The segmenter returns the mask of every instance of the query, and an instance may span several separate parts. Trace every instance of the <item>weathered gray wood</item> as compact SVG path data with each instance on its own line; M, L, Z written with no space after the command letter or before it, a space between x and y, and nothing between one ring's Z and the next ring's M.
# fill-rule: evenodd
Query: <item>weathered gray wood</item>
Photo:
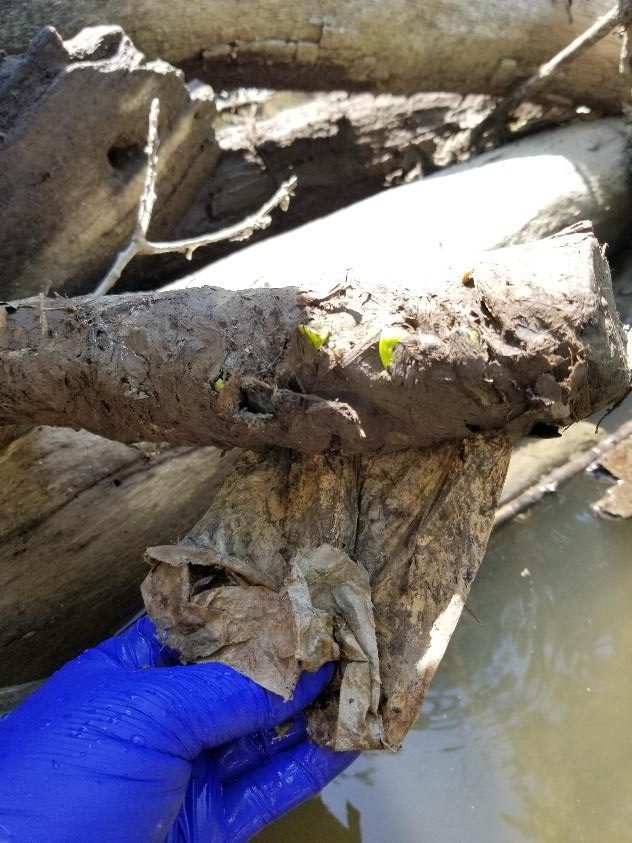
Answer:
M240 0L150 0L138 5L109 0L59 0L51 7L49 0L5 0L0 7L0 28L4 49L20 52L39 26L52 23L69 36L88 24L119 23L150 58L159 57L182 66L218 85L246 84L322 88L368 85L396 91L440 90L503 93L515 80L525 78L539 64L551 57L612 5L611 0L574 0L572 6L561 0L488 0L474 4L465 0L427 0L423 3L394 0L368 4L362 0L319 0L305 4L282 0L250 4L246 15ZM628 95L628 82L617 74L619 39L612 34L553 82L551 92L618 110Z
M299 177L300 190L290 214L274 214L273 227L258 234L262 237L327 213L431 167L438 140L463 120L463 98L455 94L421 95L410 97L332 94L270 119L223 129L216 144L212 127L215 110L210 89L198 86L191 100L177 71L164 63L148 64L118 27L102 27L84 30L74 39L64 42L50 28L39 33L25 56L7 58L0 68L0 204L3 223L0 233L0 295L5 297L51 291L72 294L91 292L131 234L143 175L148 105L154 95L161 99L162 131L157 204L150 235L162 239L201 235L241 220L263 204L292 171ZM134 260L119 283L119 289L151 288L191 270L183 254ZM200 251L196 266L241 248L244 243L230 242Z
M628 188L630 161L630 130L623 119L609 118L538 133L412 183L384 191L327 216L233 254L171 284L174 289L208 284L242 289L246 282L271 285L294 284L299 266L302 284L313 284L351 269L367 283L379 283L391 277L405 278L422 261L425 275L449 261L467 267L478 251L546 237L582 219L591 220L597 237L608 245L608 256L629 244L629 219L632 214L632 194Z
M0 686L44 677L71 657L114 631L140 607L139 583L145 573L144 549L160 535L164 541L177 540L205 510L233 457L222 458L216 449L143 450L108 441L88 433L39 427L24 434L0 451Z
M0 68L0 297L32 295L51 289L69 293L93 288L132 233L144 174L148 111L152 97L160 98L164 141L158 175L158 202L152 224L152 235L160 237L172 231L202 184L213 171L219 150L210 125L215 113L213 102L190 99L181 73L163 62L147 63L119 27L103 27L84 30L75 39L64 42L52 28L42 30L22 57L5 59Z
M201 235L241 220L268 199L291 172L298 178L298 186L287 213L273 215L270 226L257 232L246 242L226 242L198 250L189 264L181 254L136 259L125 272L116 290L150 289L190 273L191 269L213 262L244 247L323 216L393 186L417 179L450 162L449 138L484 108L485 98L438 93L403 96L336 92L320 95L303 104L285 108L273 116L246 117L235 123L218 129L216 135L221 152L214 174L204 184L173 233L178 237Z
M0 63L0 130L6 134L0 150L0 210L4 222L0 234L0 296L9 297L47 290L72 294L90 292L131 233L141 184L148 103L155 93L164 101L159 196L151 234L163 238L197 235L220 228L253 212L291 172L299 177L299 189L288 214L274 214L271 228L256 234L257 240L296 226L380 191L384 185L414 179L448 157L449 136L481 106L480 98L463 102L457 94L419 94L409 97L331 94L271 118L224 129L219 133L220 157L211 126L215 106L208 100L191 101L181 79L165 65L146 64L130 42L117 28L101 27L62 44L52 31L41 32L25 57ZM387 236L397 255L403 255L412 220L425 213L424 239L467 242L480 238L483 217L489 245L502 245L493 232L516 232L517 214L534 219L531 236L543 236L580 217L592 219L598 235L615 247L623 232L621 222L630 210L626 189L627 156L623 126L608 121L529 139L495 154L502 160L514 155L513 173L503 179L504 196L488 200L485 215L471 213L470 205L479 200L470 193L450 198L445 182L438 194L430 185L397 193L396 199L372 205L371 215L380 230L362 240L371 250ZM181 276L191 268L181 254L135 259L121 278L119 290L149 288ZM199 251L196 266L243 248L244 243L230 242ZM547 153L541 177L526 176L526 160ZM508 214L506 184L520 197ZM330 261L340 256L330 231L327 251ZM485 155L473 162L474 168L496 158ZM345 261L350 253L349 232L345 239ZM361 206L350 209L350 221ZM98 91L99 109L92 107Z

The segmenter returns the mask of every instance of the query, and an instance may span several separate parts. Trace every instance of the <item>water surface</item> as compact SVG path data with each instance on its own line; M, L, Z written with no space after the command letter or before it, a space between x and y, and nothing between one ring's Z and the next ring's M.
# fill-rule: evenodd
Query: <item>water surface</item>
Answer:
M468 605L481 623L465 612L429 692L423 713L398 755L366 753L318 798L290 814L258 837L259 843L351 843L408 843L413 840L440 843L521 843L525 841L627 843L632 835L632 522L603 521L592 514L589 504L604 492L603 484L583 475L493 535L486 559L474 585Z

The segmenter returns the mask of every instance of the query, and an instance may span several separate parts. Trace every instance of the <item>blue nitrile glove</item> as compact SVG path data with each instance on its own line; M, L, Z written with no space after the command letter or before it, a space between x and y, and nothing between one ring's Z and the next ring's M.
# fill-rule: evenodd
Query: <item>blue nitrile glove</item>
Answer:
M171 653L158 642L152 622L144 617L122 635L108 640L70 662L0 723L0 841L63 843L148 843L152 841L199 841L205 843L246 841L265 825L315 793L351 763L356 754L331 752L307 742L303 708L315 698L332 676L332 665L302 676L289 703L220 663L179 666Z

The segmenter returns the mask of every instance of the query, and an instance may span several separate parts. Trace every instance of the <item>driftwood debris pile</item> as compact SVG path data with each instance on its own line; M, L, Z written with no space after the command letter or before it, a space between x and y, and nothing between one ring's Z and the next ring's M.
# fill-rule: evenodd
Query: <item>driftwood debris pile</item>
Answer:
M624 78L615 74L619 43L607 35L517 117L523 137L445 170L445 163L467 157L469 135L512 84L563 46L587 24L580 8L572 21L549 3L532 4L533 38L500 45L482 23L469 27L480 48L475 69L458 50L447 74L423 83L451 93L419 93L428 51L419 47L419 22L388 13L379 29L347 2L302 19L302 3L286 8L278 34L260 9L243 25L228 2L217 5L213 31L173 20L159 46L147 20L119 18L113 4L59 4L57 25L74 36L66 41L51 26L36 34L17 0L0 9L0 26L11 54L0 65L0 291L0 424L1 682L36 679L113 628L134 611L145 558L151 567L142 587L147 610L185 660L220 659L287 697L301 672L338 660L337 679L309 716L313 737L335 748L397 748L414 721L486 550L513 444L524 434L549 435L619 400L630 386L625 333L619 320L605 248L624 253L629 235L629 132L621 110ZM390 93L326 93L273 115L221 118L211 83L272 84L290 76L295 87L365 86ZM439 1L423 13L441 24L427 46L441 53L470 15L461 3L450 26ZM392 27L417 34L412 54L393 41ZM195 252L196 272L187 277L184 260ZM41 650L53 630L60 651ZM608 67L611 85L591 84ZM610 115L587 121L576 109ZM124 292L96 295L117 281ZM245 248L237 239L250 234L259 242ZM227 239L214 254L208 244Z

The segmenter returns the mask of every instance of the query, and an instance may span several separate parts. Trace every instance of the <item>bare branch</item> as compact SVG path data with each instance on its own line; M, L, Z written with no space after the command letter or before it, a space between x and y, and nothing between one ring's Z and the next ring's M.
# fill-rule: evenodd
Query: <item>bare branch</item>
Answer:
M158 123L160 107L159 98L154 98L151 103L149 115L147 142L145 149L147 160L144 186L138 211L137 225L135 234L146 236L150 223L154 205L157 197L156 188L159 137L158 132Z
M620 70L628 66L627 55L627 33L632 17L632 0L620 0L605 14L599 18L586 30L549 60L538 67L535 73L530 76L513 91L501 100L487 117L471 131L470 146L475 149L486 136L495 133L518 105L542 90L560 69L575 59L619 26L625 27L625 33L620 62Z
M138 255L150 255L181 252L189 259L198 248L229 240L247 239L256 231L267 227L271 221L270 213L277 207L286 212L298 181L294 175L283 182L273 196L262 205L260 209L242 221L215 232L196 237L164 242L153 242L147 239L147 233L157 195L156 190L159 139L158 134L159 99L153 98L149 113L147 142L145 149L147 161L144 185L139 204L136 227L129 243L117 256L113 264L95 290L95 295L103 295L112 289L131 260Z

